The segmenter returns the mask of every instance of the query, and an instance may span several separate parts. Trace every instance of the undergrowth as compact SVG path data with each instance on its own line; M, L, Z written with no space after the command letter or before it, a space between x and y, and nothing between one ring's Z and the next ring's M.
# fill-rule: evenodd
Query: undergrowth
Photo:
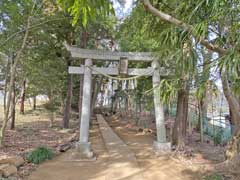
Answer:
M42 147L39 147L31 152L27 155L27 160L32 163L37 164L38 164L46 160L52 159L54 155L54 152L50 149L44 146L40 146Z
M213 174L211 175L206 176L202 179L205 180L223 180L222 176L217 174Z

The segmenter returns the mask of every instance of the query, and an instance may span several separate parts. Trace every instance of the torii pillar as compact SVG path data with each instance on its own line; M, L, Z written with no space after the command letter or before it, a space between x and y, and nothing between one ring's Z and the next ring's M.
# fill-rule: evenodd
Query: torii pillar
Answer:
M92 66L92 60L90 59L86 59L85 62L84 74L83 87L82 107L81 113L80 128L80 133L79 142L76 144L78 152L80 152L79 155L80 157L78 158L93 158L93 153L91 149L91 145L89 141L89 128L91 112L91 106L92 80L92 70L88 67L91 66Z
M137 62L139 61L152 62L152 67L143 69L129 68L126 73L130 76L139 75L143 75L152 76L153 89L154 93L154 103L155 115L157 134L157 140L153 144L154 148L157 153L164 154L170 152L171 148L171 144L166 140L166 131L164 119L164 115L163 106L160 98L158 89L155 87L158 87L160 83L160 75L163 75L160 69L158 62L152 55L152 53L140 52L113 52L101 50L92 50L82 49L65 44L66 48L71 52L72 57L85 59L85 67L69 67L69 72L72 74L84 74L83 96L82 107L82 111L80 127L80 138L77 144L77 152L81 152L76 155L76 159L88 158L92 158L93 156L88 138L89 136L89 127L91 111L90 105L91 103L91 83L92 73L97 75L99 71L104 74L115 75L119 75L119 68L103 68L95 67L89 68L89 66L92 66L92 59L100 60L105 61L120 61L121 64L121 59L126 59Z
M159 64L157 60L155 60L152 62L153 74L152 78L153 92L154 104L155 116L157 135L157 141L154 141L153 146L154 149L156 153L162 154L169 153L171 150L171 143L166 141L166 130L165 125L164 114L163 105L161 101L159 92L159 88L157 88L160 84L160 75Z

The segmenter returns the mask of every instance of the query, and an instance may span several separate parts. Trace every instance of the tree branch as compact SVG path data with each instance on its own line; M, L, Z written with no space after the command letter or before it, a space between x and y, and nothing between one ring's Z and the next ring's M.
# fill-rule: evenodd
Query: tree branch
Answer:
M205 38L201 36L194 34L194 27L174 17L159 10L152 6L152 5L149 0L143 0L143 3L145 7L145 9L154 15L165 21L175 25L179 27L192 34L200 43L208 49L212 51L217 52L221 54L225 54L227 53L227 49L222 48L211 43L205 40Z
M22 30L18 31L14 33L10 36L3 42L0 44L0 47L3 46L10 40L19 34L20 34L27 31L32 29L37 28L42 25L49 23L49 22L58 21L71 18L72 17L63 17L65 18L60 18L47 20L34 25L30 26L29 27Z

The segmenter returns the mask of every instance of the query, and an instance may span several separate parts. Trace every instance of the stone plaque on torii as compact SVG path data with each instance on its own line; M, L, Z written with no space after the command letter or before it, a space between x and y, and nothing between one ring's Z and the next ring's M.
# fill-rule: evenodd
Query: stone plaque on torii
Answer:
M138 76L142 75L147 76L152 76L153 91L153 95L155 115L157 134L157 140L153 144L155 150L161 153L169 152L171 147L170 143L166 139L166 131L164 119L164 113L163 106L156 88L160 82L160 76L164 76L169 75L164 68L160 68L157 60L151 53L145 52L115 52L103 50L93 50L83 49L71 46L65 44L68 51L70 51L73 58L78 58L85 59L85 65L79 67L69 66L69 74L84 74L83 86L82 109L80 122L80 134L79 141L77 144L78 152L80 153L80 157L85 157L90 158L94 155L91 150L89 139L89 128L91 112L91 102L92 74L122 75L134 76ZM99 67L93 66L93 60L112 61L119 61L120 68L108 67ZM147 62L152 62L151 67L145 68L127 68L128 61L133 61L138 62L142 61Z

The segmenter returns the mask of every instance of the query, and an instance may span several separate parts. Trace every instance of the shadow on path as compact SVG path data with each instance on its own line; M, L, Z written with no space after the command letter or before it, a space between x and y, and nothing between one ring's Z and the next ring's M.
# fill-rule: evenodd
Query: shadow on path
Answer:
M97 155L97 160L89 162L69 162L63 161L71 154L71 150L50 161L41 164L37 170L32 173L28 179L29 180L143 180L141 179L148 180L200 180L201 178L197 170L187 168L183 165L176 162L168 157L156 157L152 149L153 137L150 135L140 135L130 131L120 125L122 124L117 121L110 121L108 122L113 129L109 127L105 120L103 119L93 125L90 131L90 140L94 151Z

